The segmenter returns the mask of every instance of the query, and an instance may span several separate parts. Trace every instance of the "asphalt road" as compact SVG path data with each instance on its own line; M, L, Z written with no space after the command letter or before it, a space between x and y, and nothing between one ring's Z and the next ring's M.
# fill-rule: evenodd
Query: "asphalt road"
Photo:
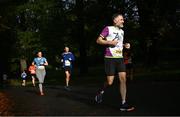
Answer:
M45 83L45 96L38 96L38 87L27 86L25 87L18 86L8 87L0 90L0 115L28 116L65 116L73 115L96 116L105 116L103 115L110 116L116 115L131 116L169 116L180 115L179 107L180 101L179 102L180 96L179 97L180 85L180 81L153 81L149 82L145 81L143 82L134 82L128 83L128 92L127 96L129 104L135 105L135 110L131 112L119 112L120 97L118 91L118 85L116 82L111 88L107 89L104 95L104 102L101 104L96 104L94 101L94 95L95 95L99 85L95 84L74 86L70 87L73 89L70 91L66 91L63 86L59 86L47 85Z

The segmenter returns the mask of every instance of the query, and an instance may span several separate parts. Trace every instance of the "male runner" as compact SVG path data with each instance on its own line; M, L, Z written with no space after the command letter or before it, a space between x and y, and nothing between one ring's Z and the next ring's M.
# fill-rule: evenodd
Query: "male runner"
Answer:
M126 70L123 58L123 49L124 43L123 45L124 37L124 31L122 30L123 26L124 20L123 16L120 14L114 14L112 18L113 22L113 26L106 26L102 31L100 35L97 39L96 42L101 45L105 45L106 46L104 58L105 62L105 72L107 77L107 81L104 84L104 86L98 93L95 97L95 101L99 103L102 102L102 96L106 87L112 85L113 81L114 81L115 73L118 72L118 76L120 81L120 88L119 86L122 102L120 105L120 110L123 111L130 111L134 109L134 107L131 107L127 104L126 99L126 91L127 93L126 84Z

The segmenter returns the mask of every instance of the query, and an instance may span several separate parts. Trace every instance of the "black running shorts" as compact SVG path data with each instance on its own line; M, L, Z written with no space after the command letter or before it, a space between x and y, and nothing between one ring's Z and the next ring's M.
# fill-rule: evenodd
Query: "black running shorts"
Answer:
M66 66L65 65L64 70L67 71L71 74L71 67L70 66Z
M126 67L124 63L124 59L122 58L105 58L104 63L105 61L105 72L107 76L114 76L116 73L121 72L125 72L126 71Z
M31 74L31 78L36 78L36 74Z

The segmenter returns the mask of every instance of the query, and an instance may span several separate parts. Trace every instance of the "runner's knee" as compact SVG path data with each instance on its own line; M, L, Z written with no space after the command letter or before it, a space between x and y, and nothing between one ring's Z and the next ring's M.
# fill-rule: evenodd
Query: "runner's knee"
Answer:
M120 83L126 83L126 77L120 77Z
M113 81L107 81L107 83L110 87L113 83Z

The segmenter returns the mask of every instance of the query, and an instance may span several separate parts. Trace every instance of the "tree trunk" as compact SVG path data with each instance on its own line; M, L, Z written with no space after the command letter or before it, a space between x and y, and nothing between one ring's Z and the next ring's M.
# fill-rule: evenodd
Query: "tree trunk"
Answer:
M76 37L79 42L79 50L80 54L79 63L80 71L80 75L84 75L88 72L87 57L86 38L84 34L85 34L84 31L84 16L83 12L84 14L83 7L84 7L83 0L76 0L76 13L78 18L77 23L77 32L76 36L78 37Z
M138 9L139 17L141 35L142 41L141 39L142 48L140 49L144 50L145 59L144 63L146 67L150 68L156 64L157 66L157 59L156 61L158 54L156 50L157 44L156 42L158 41L157 37L157 25L156 18L158 14L155 13L158 12L156 6L156 1L152 0L136 0L137 5Z

